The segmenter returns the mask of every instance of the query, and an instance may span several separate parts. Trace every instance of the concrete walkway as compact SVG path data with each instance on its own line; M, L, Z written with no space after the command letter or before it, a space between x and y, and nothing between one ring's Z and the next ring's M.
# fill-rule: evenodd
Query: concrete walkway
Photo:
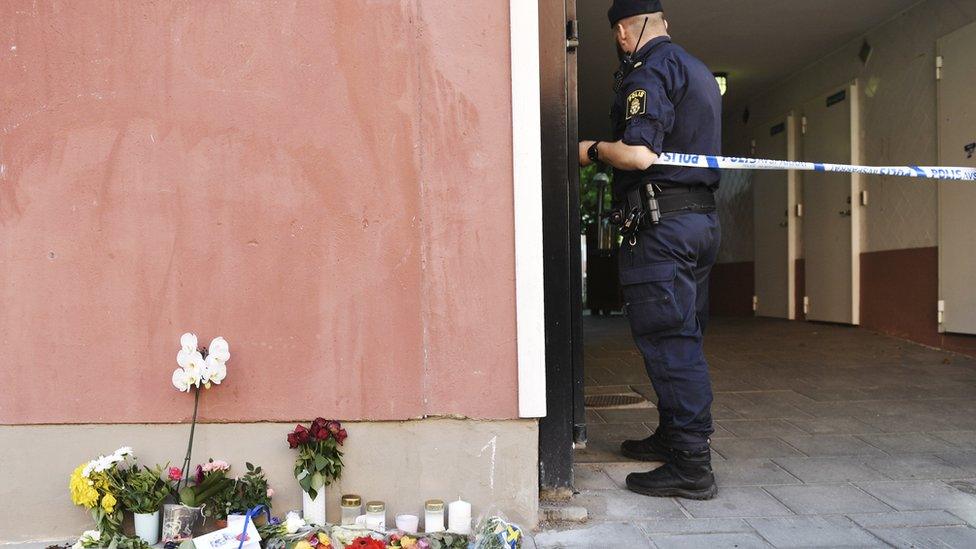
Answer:
M759 319L715 319L709 329L707 348L715 392L714 466L720 491L716 499L704 502L643 497L624 490L626 473L654 466L628 461L616 452L621 440L648 436L656 425L656 409L588 410L589 445L577 453L577 503L589 509L590 522L575 528L536 534L537 547L657 547L661 548L722 547L976 547L976 377L976 359L935 350L850 327ZM623 317L585 318L587 394L635 392L654 398Z

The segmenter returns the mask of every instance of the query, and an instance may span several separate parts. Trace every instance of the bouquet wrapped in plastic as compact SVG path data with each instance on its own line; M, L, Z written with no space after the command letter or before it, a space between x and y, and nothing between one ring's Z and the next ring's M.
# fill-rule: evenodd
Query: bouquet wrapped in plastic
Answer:
M483 517L479 522L476 532L473 549L521 549L522 545L523 533L520 527L508 521L504 515L496 511Z

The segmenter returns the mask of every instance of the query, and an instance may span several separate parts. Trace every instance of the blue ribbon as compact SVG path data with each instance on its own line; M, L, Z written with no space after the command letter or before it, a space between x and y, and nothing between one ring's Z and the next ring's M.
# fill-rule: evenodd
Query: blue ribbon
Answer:
M239 544L238 549L243 549L244 544L247 539L247 532L249 524L254 516L260 513L262 509L264 509L270 523L271 517L270 510L265 508L263 505L257 505L245 513L245 518L243 531L239 538L240 543Z

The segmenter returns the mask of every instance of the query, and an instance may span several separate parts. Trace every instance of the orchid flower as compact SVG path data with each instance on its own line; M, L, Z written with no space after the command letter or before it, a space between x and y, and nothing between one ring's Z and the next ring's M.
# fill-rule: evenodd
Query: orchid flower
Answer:
M189 392L191 385L189 379L185 370L181 367L174 370L172 377L172 383L176 389L182 392Z
M223 337L218 336L211 341L208 350L208 358L211 357L224 364L230 358L229 345Z
M198 339L196 335L192 333L184 333L181 337L180 341L181 343L181 350L189 352L198 351Z
M204 381L208 383L220 384L222 380L226 378L227 370L225 363L215 358L211 355L205 360L204 377Z

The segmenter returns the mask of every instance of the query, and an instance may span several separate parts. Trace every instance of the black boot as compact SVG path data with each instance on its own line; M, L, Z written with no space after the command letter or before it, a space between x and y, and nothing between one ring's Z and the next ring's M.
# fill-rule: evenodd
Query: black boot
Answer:
M633 473L627 476L626 483L628 489L639 494L661 497L680 497L689 499L704 500L713 498L718 493L710 462L710 450L693 452L672 450L672 459L664 465L647 473Z
M670 461L670 450L660 430L656 430L651 436L641 440L625 440L621 445L621 452L623 456L642 461L648 461L665 462Z

